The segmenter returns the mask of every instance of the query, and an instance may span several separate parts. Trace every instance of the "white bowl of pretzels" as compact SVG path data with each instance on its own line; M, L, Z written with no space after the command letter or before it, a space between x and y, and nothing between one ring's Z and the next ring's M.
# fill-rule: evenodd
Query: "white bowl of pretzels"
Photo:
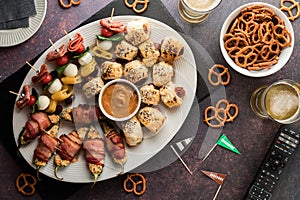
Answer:
M258 2L254 2L239 7L230 14L225 21L222 27L220 35L220 45L221 51L227 63L238 72L244 75L252 77L264 77L273 74L282 68L288 61L292 53L294 46L294 32L290 21L284 13L274 6L266 3Z

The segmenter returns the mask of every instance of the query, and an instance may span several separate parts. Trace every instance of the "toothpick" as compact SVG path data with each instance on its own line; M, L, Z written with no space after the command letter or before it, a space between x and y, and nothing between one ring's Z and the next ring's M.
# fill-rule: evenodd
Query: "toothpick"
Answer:
M213 200L215 200L218 194L219 193L222 186L222 183L218 188L218 189L215 194L213 198Z
M54 44L50 38L49 41L50 43L54 49L55 52L58 52L58 50L54 45Z
M55 150L56 148L57 150L62 151L62 149L58 148L60 147L55 146Z
M38 70L37 69L32 66L34 65L31 65L27 60L26 63L27 64L36 72L38 72Z
M64 31L69 40L72 40L67 31L65 29Z
M202 160L203 161L207 158L217 145L217 142L210 150Z
M181 162L190 174L192 175L192 172L191 171L186 164L182 159L180 156L176 151L173 146L174 145L170 145L171 148Z
M20 97L21 99L23 96L23 95L15 92L13 91L9 91L10 93Z
M114 13L114 8L112 8L110 19L111 23L113 20L112 20Z

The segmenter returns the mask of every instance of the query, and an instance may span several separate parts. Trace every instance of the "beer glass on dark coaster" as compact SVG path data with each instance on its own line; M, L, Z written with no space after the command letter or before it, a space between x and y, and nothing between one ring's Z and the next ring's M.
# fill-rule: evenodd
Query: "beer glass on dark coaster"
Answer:
M264 86L260 87L253 92L250 99L250 103L251 107L255 114L262 118L271 119L280 123L284 124L288 124L292 123L296 121L300 118L300 84L292 80L284 79L285 80L280 80L274 83L269 86Z
M210 13L211 12L220 4L221 0L179 0L178 5L178 9L179 13L184 20L191 23L199 23L205 21L208 17Z

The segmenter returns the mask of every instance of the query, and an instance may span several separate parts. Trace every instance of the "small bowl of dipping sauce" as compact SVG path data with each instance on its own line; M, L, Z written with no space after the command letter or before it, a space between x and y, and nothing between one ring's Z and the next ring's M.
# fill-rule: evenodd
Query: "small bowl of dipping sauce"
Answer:
M131 118L138 112L141 102L141 97L138 88L134 84L127 80L123 79L116 79L106 83L100 92L98 102L99 100L99 106L103 114L108 118L115 121L125 121Z

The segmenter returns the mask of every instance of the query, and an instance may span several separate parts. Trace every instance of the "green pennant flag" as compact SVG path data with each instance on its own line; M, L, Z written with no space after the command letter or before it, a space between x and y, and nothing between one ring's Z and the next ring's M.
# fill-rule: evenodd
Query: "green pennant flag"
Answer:
M234 152L238 154L241 154L238 150L230 141L225 135L226 134L222 134L218 141L217 140L217 144Z

